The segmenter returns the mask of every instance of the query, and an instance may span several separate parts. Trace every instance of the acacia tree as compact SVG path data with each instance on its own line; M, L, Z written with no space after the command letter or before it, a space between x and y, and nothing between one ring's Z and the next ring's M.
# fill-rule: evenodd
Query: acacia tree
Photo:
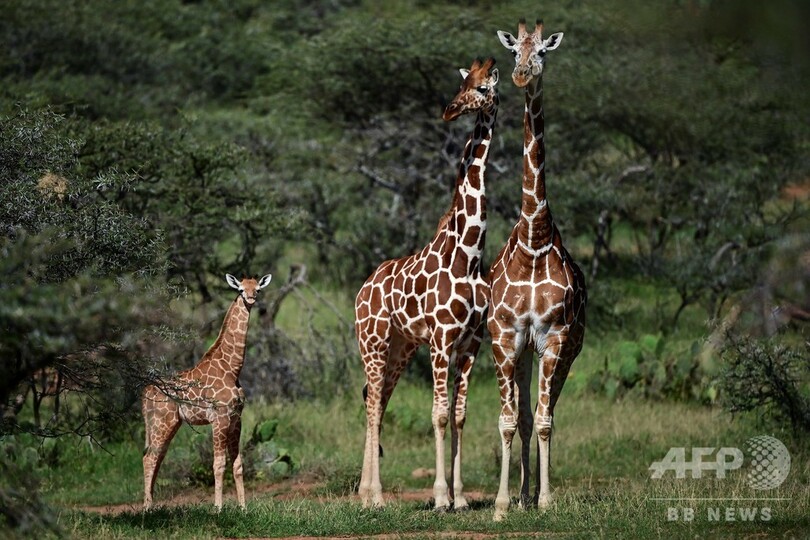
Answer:
M37 370L59 363L65 367L81 388L90 391L123 379L131 389L135 378L145 376L150 355L166 351L150 348L148 336L174 326L165 307L168 303L165 288L152 286L150 281L166 272L162 235L141 218L134 216L98 194L100 185L111 179L88 178L77 175L76 141L65 136L65 120L49 111L31 112L19 109L15 115L0 118L0 143L5 150L0 158L0 246L4 279L0 285L0 359L0 406L5 412L10 398L23 380ZM92 395L96 405L87 409L89 416L80 421L88 432L92 431L95 416L126 410L132 397L113 391L123 385L115 384ZM4 432L21 428L12 420L3 427Z
M553 198L565 202L554 210L563 228L574 233L592 232L596 252L611 253L610 224L622 223L636 246L631 255L626 248L622 260L605 259L608 278L613 268L672 287L681 300L661 323L663 331L670 329L687 306L699 304L714 318L728 297L753 285L773 243L794 226L807 209L779 204L780 189L790 181L805 178L808 171L803 149L808 136L806 119L810 104L799 82L808 80L807 58L793 55L774 42L773 28L725 27L722 22L743 15L752 5L638 5L636 14L623 10L601 14L588 31L579 34L565 55L555 56L554 73L571 91L549 92L547 109L557 111L547 136L557 142L550 158L561 168L548 190ZM773 20L785 20L774 8Z

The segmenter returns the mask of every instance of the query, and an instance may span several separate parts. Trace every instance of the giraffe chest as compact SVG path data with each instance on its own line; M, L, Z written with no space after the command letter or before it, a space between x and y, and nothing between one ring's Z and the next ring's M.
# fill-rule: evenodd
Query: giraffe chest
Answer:
M560 309L570 303L573 291L571 274L566 262L561 259L550 261L550 257L532 258L528 264L517 259L494 268L491 277L491 290L492 312L505 322L511 325L536 328L557 322Z

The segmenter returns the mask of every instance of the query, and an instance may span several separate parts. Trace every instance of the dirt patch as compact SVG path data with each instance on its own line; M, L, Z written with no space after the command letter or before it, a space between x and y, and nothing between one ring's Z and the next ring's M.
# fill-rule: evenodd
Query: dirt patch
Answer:
M358 499L356 495L338 495L326 493L326 483L310 476L298 476L278 482L245 487L248 501L258 499L273 499L285 501L300 499L308 499L320 502ZM171 508L183 506L213 504L213 489L203 489L197 488L178 493L165 500L154 500L154 508ZM384 493L387 502L404 502L423 501L426 505L433 499L432 488L405 490ZM115 515L127 512L139 512L143 509L141 501L131 503L91 506L77 506L76 509L105 515ZM465 496L470 502L486 499L487 495L481 491L465 491ZM234 496L232 486L226 486L224 497L226 503L233 502Z

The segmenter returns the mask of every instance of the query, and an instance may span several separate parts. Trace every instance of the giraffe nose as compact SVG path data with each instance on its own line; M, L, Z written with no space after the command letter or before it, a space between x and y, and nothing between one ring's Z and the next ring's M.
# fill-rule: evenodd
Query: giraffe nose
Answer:
M532 68L520 66L515 68L512 75L513 81L518 87L525 87L529 82L532 77Z
M456 102L451 102L447 107L444 112L442 117L445 121L449 121L454 119L459 116L460 112L460 105Z

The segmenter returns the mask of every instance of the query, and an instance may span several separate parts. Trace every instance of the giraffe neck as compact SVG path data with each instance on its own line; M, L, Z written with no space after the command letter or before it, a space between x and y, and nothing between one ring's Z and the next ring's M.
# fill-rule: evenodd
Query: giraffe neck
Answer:
M456 236L456 248L462 254L454 260L454 268L457 262L460 266L459 270L469 275L479 267L484 246L487 226L485 186L484 176L497 113L497 96L494 106L487 110L482 108L477 114L474 129L467 142L462 156L457 177L454 196L447 222L448 227Z
M205 356L210 362L225 371L229 371L238 377L244 364L247 334L250 311L240 294L231 305L227 312L219 334L215 342L208 351Z
M522 196L521 215L519 223L519 240L532 249L539 249L551 242L553 227L552 219L546 197L545 168L544 120L542 78L532 80L526 88L525 95L524 137L524 154L523 158L524 168L522 187Z

